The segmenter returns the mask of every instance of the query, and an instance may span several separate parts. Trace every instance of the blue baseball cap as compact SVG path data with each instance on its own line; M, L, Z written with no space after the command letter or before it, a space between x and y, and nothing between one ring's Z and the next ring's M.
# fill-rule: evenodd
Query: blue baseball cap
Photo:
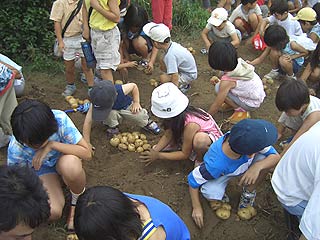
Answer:
M258 152L262 150L266 147L274 144L277 140L278 135L276 127L272 123L265 120L255 119L246 119L239 122L231 129L228 142L232 150L237 153L243 155L250 155Z

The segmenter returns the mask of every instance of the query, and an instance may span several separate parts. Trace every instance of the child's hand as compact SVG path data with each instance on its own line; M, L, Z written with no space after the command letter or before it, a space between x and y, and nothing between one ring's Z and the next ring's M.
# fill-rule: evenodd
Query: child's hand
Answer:
M198 208L193 208L192 215L192 217L194 221L199 228L202 228L203 226L203 211L202 207Z
M316 92L315 89L311 88L309 88L309 94L313 96L316 96Z
M255 183L259 176L261 170L258 164L254 163L256 164L251 165L251 166L244 174L241 178L239 184L240 185L250 185L255 184Z
M214 87L218 82L219 84L220 80L217 76L213 76L210 80L210 82Z
M33 166L35 170L39 170L41 168L43 160L52 149L51 148L51 144L49 141L45 146L37 150L32 160L32 166Z
M63 41L62 41L58 43L59 52L63 53L64 52L64 48L65 46Z
M154 68L154 67L153 63L148 62L148 65L146 67L146 71L149 75L150 74L153 72Z
M285 61L292 62L291 56L287 54L286 54L282 55L282 56Z
M135 102L133 102L133 103L130 110L131 110L131 112L135 114L136 113L137 113L142 110L142 108L140 104L141 103Z
M135 61L130 61L125 63L124 62L125 67L132 68L133 67L137 67L138 65L139 64Z
M147 166L151 164L153 162L157 160L158 160L159 156L159 152L158 151L154 151L152 148L150 151L142 152L140 157L138 158L143 159L140 161L147 164L144 166Z

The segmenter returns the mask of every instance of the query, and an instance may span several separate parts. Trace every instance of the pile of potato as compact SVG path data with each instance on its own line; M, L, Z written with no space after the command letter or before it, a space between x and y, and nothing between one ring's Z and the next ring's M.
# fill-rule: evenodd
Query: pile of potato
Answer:
M128 132L124 132L113 136L110 140L110 144L114 147L116 147L120 150L126 150L130 152L136 152L140 153L144 151L147 151L151 149L151 145L148 142L146 135L139 132L134 132L130 133Z
M91 101L87 99L83 100L78 99L80 98L75 98L72 96L66 96L65 99L70 105L72 108L76 108L80 105L84 104L88 102L89 102Z
M237 213L237 214L241 220L249 220L258 214L257 213L257 212L255 208L251 206L247 206L249 207L239 209Z
M263 78L262 80L265 92L266 92L266 95L271 95L272 91L269 86L270 84L270 86L274 84L274 80L273 79L269 79Z
M159 85L159 84L156 79L153 79L153 78L149 80L150 85L156 87Z
M192 47L188 47L187 49L191 54L195 55L196 54L196 50Z
M124 84L122 80L115 80L114 84L121 85L123 85Z
M231 205L227 203L224 203L220 201L210 201L210 205L212 209L216 211L216 216L221 219L226 220L231 216Z

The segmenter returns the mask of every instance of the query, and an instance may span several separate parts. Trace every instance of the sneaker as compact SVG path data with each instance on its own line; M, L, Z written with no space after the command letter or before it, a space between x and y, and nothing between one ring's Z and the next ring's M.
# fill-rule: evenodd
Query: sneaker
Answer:
M208 54L208 52L206 48L202 48L200 51L200 53L204 55Z
M293 137L292 135L291 137L290 137L285 140L280 142L279 145L280 147L284 148L292 141Z
M181 84L179 87L180 91L185 94L191 87L190 84Z
M243 208L247 208L249 206L253 207L256 195L256 190L255 190L251 192L249 192L244 186L243 189L240 199L239 205L238 207L239 209Z
M152 121L151 121L144 127L143 128L143 129L157 135L158 134L159 134L161 130L156 122Z
M139 61L138 62L138 66L136 68L141 71L145 70L146 69L148 65L148 61L143 59Z
M62 94L64 97L73 95L76 90L76 86L73 84L74 85L70 85L68 84L65 89L65 90Z
M280 73L277 71L273 70L272 69L269 73L264 76L264 78L269 79L274 79L278 77L279 77Z
M112 128L108 128L106 132L107 134L107 138L112 138L114 135L119 134L119 129L116 127Z
M231 124L235 124L242 120L249 118L250 118L250 114L251 113L247 112L234 111L234 113L227 119L229 120Z

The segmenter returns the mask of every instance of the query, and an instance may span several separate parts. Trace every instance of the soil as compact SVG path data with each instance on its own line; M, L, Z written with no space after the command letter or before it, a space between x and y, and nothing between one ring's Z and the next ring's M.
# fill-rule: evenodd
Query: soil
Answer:
M146 167L139 159L139 154L122 151L112 147L106 137L106 127L101 124L94 124L92 131L92 143L96 148L94 159L89 162L84 162L84 166L87 176L87 185L110 185L126 192L151 196L155 197L167 204L184 220L190 231L192 238L197 240L242 239L285 239L288 233L285 223L283 213L270 184L270 176L258 187L256 202L257 216L250 221L241 221L235 216L241 190L237 183L239 179L233 179L226 190L232 204L232 216L227 220L219 220L211 209L205 199L201 199L204 211L205 228L199 230L195 225L191 217L191 202L188 191L187 176L194 164L190 161L158 161ZM199 76L187 94L193 106L208 109L214 98L214 89L209 82L210 77L214 75L214 71L209 66L207 62L207 55L201 55L200 50L203 46L201 39L184 36L182 38L174 37L173 39L187 47L191 46L196 50L195 57L197 63ZM54 74L38 73L27 74L26 93L24 97L40 99L46 102L54 109L69 109L70 107L61 95L65 85L64 72ZM136 69L129 69L129 81L137 83L140 89L141 101L143 107L150 110L150 98L153 88L149 83L149 79L154 78L159 80L160 69L157 67L152 75L147 75ZM57 240L66 238L65 218L57 222L42 226L34 232L34 240L42 239ZM262 118L276 123L279 114L274 105L274 96L279 82L275 81L271 88L271 94L267 96L261 108L252 114L252 118ZM261 53L253 50L252 46L242 43L238 51L241 58L251 60ZM222 125L223 132L227 130L232 126L223 122L231 113L218 113L214 117L218 123ZM81 131L85 115L80 113L70 113L69 116ZM77 81L77 91L75 96L81 99L87 98L87 87L81 82ZM261 77L271 70L270 61L266 62L256 67L256 71ZM121 132L130 131L142 131L125 121L120 127ZM146 132L149 142L155 145L160 137ZM6 155L6 149L1 149L0 161L4 162ZM115 79L119 79L120 75L115 72ZM153 119L159 122L153 115Z

